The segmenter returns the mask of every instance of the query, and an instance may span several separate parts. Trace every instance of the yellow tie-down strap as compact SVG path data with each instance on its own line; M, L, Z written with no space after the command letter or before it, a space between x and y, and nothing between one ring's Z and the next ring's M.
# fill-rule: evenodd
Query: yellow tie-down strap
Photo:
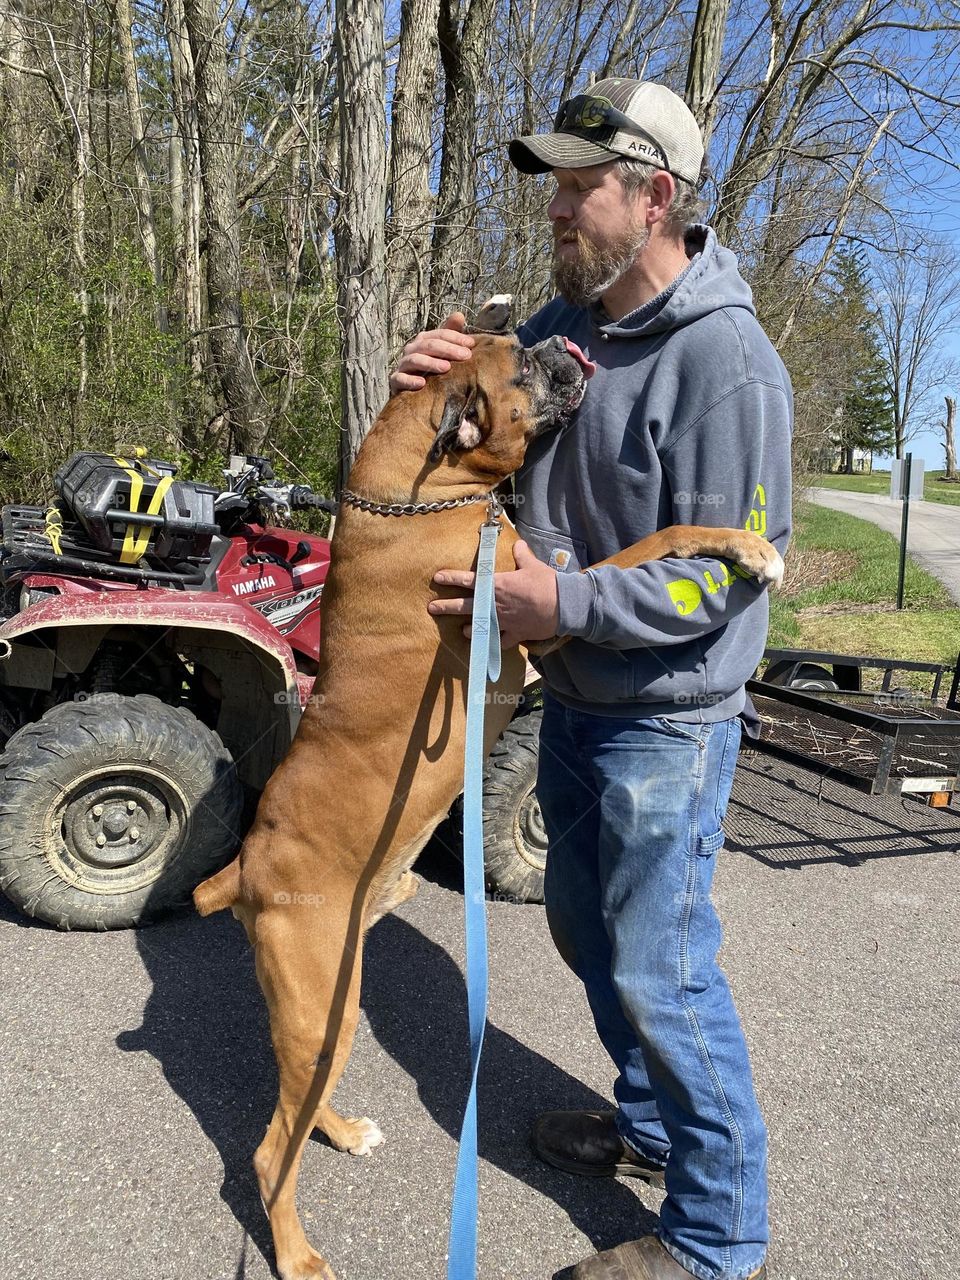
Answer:
M54 506L48 509L45 514L45 535L50 543L55 555L62 555L61 540L63 533L62 516L58 508Z
M147 525L135 526L131 523L127 526L120 558L121 564L136 565L147 551L152 527ZM143 491L143 480L140 474L127 465L124 459L116 458L117 462L124 466L131 481L130 498L130 513L139 513L141 496ZM166 476L160 479L145 514L154 515L159 514L166 493L173 481L174 477Z

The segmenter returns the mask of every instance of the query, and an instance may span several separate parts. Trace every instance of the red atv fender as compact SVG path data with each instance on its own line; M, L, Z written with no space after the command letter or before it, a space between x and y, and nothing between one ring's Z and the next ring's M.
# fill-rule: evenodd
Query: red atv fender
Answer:
M241 602L209 595L185 594L164 589L148 589L134 593L107 591L62 594L36 603L0 625L0 685L52 691L56 680L73 675L82 676L107 638L139 645L165 645L203 674L205 686L221 700L218 722L214 726L236 762L243 783L260 791L290 744L314 677L297 671L290 645L260 613Z

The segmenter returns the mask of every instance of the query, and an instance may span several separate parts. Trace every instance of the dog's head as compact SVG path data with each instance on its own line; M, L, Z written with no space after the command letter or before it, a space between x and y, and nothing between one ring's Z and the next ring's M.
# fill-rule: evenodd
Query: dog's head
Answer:
M572 342L556 336L525 349L516 336L478 333L471 360L454 363L447 374L429 379L433 398L432 425L435 433L429 453L429 461L448 468L463 468L478 477L502 479L520 467L530 441L547 430L563 425L582 400L593 366Z

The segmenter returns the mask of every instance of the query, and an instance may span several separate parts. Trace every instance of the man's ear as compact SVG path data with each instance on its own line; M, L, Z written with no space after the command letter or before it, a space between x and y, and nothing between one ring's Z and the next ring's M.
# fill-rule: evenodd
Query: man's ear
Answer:
M447 451L473 448L481 441L481 432L476 416L476 398L473 392L467 399L461 394L453 393L447 400L429 455L430 461L438 462Z

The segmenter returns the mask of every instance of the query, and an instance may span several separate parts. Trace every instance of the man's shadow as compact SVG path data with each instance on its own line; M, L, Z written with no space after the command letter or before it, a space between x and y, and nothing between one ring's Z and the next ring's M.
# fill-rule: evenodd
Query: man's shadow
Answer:
M140 1027L120 1033L116 1044L125 1051L147 1051L157 1059L171 1088L188 1105L225 1166L221 1196L247 1235L233 1275L239 1280L245 1273L247 1238L273 1263L273 1245L250 1160L263 1136L276 1100L277 1079L265 1006L254 973L253 958L241 926L226 912L203 920L186 913L137 933L138 947L153 984ZM378 1042L417 1083L418 1095L437 1124L457 1138L468 1084L468 1047L464 984L460 971L443 949L406 921L391 915L374 927L366 942L362 1005ZM557 1108L607 1108L609 1103L568 1073L497 1027L488 1025L479 1085L480 1156L558 1204L598 1250L645 1233L656 1220L627 1186L615 1180L577 1178L542 1164L528 1148L529 1127L538 1111ZM592 1035L585 1021L583 1036Z

